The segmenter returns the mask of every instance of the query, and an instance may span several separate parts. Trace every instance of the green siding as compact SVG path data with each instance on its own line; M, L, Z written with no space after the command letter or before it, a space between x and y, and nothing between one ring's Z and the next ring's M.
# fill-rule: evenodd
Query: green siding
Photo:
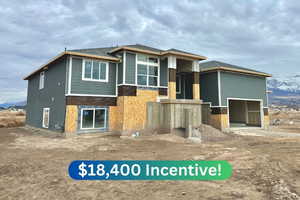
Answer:
M211 102L212 106L219 106L218 89L218 76L217 72L214 72L210 73L206 73L200 74L200 93L201 99L205 102Z
M160 86L166 86L167 88L168 84L168 72L167 59L162 59L164 60L160 60Z
M109 61L108 71L109 69L109 75L108 82L87 81L83 81L82 78L82 65L83 63L81 58L72 58L72 68L71 89L71 94L75 94L102 95L116 95L116 63L110 63Z
M117 63L118 69L118 84L122 84L123 82L123 63L119 63L118 65Z
M221 94L222 107L223 106L227 106L227 98L235 98L256 99L261 99L263 100L263 104L266 108L267 104L266 87L266 78L264 77L246 75L235 73L224 72L220 72Z
M39 90L39 80L40 76L38 72L28 80L28 89L26 113L26 124L38 128L42 128L43 108L50 107L49 129L55 131L64 131L65 105L65 94L66 72L66 58L62 58L57 61L49 66L45 73L44 89Z
M125 70L126 68L125 79L125 83L128 84L135 84L136 74L136 54L134 54L126 52L126 65Z

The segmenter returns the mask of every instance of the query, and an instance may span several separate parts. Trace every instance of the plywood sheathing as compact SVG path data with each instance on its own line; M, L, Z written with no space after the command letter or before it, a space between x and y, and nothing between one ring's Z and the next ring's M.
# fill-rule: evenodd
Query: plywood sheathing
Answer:
M119 121L118 117L119 113L118 112L118 107L116 106L110 106L109 109L109 129L110 131L117 130L118 130L118 122L119 124L118 119Z
M116 119L116 126L117 130L122 131L130 131L143 129L145 128L146 118L146 109L147 102L154 102L157 100L158 94L158 90L148 90L138 89L137 92L137 96L124 96L118 97L118 99L116 111L117 115Z
M77 105L67 105L66 108L65 126L65 133L75 133L77 130L78 114L78 110Z
M210 125L216 128L220 130L226 130L224 129L228 128L228 115L226 114L213 114L212 116L211 114Z
M176 69L171 69L170 67L169 71L169 75L168 88L168 95L169 99L176 99Z
M267 129L268 129L270 124L270 120L269 115L264 115L264 128Z
M199 72L193 72L193 99L200 99L200 93L199 80L200 76L199 78Z

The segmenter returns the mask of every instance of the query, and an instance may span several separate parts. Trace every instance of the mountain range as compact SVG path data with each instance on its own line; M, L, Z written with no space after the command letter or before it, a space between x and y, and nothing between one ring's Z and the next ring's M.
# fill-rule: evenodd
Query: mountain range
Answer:
M17 102L9 102L1 104L0 103L0 108L6 108L13 107L17 107L21 108L26 106L26 101L19 101Z
M267 85L269 92L270 90L269 97L269 102L274 104L287 105L300 107L300 77L299 73L294 75L279 76L275 76L271 78L267 81Z

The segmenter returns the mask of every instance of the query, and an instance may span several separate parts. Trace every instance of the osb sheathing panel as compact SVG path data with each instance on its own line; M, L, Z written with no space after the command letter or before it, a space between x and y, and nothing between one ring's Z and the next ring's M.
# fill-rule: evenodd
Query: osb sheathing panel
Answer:
M264 128L269 128L270 122L270 120L269 115L264 115Z
M218 114L214 115L211 115L210 124L212 126L218 129L223 130L227 128L228 128L228 115L226 114Z
M77 105L67 105L66 109L65 126L65 132L69 133L73 133L77 131L78 112Z
M118 123L120 122L118 122L119 118L118 120L119 116L118 117L119 113L119 110L117 106L110 106L109 109L109 129L112 130L118 130L118 125L119 127Z
M169 99L176 99L176 82L169 82L168 85L168 91Z
M137 96L126 96L118 97L117 107L116 110L117 114L116 121L116 130L129 130L127 131L133 130L137 130L142 129L145 127L146 121L147 102L155 102L158 96L158 91L156 90L142 90L138 89L137 92Z

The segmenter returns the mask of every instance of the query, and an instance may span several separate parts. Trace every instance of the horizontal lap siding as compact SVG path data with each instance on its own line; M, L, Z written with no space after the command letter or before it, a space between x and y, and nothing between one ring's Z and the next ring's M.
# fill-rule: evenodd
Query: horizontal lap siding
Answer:
M266 81L265 77L253 76L235 73L224 72L220 72L221 94L222 106L227 106L227 98L235 98L256 99L262 99L263 101L264 106L267 106L266 85Z
M45 70L45 80L43 89L39 90L39 80L40 76L39 73L31 77L28 81L28 89L26 123L31 126L42 128L43 108L50 108L49 129L56 131L63 131L64 126L65 108L65 95L66 73L66 61L65 57L60 59L54 63L49 66L47 70Z
M72 69L71 90L71 94L78 94L99 95L116 95L116 68L117 64L115 63L109 63L108 69L109 71L109 75L108 82L87 81L83 81L82 78L82 59L78 58L73 58L72 61Z
M219 106L218 93L218 77L217 72L211 72L213 73L208 73L200 74L200 95L201 99L205 102L211 102L212 106Z
M136 54L134 54L126 52L126 75L125 73L126 78L125 79L127 84L135 84L136 74Z
M167 87L168 85L168 74L167 76L168 72L167 59L164 59L160 60L160 86L164 86Z

